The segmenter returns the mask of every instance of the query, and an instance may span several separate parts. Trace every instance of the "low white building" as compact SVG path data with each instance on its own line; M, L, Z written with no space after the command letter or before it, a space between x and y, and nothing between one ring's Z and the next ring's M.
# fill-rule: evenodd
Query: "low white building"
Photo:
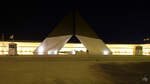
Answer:
M142 47L142 51L143 55L150 55L150 44L106 44L108 48L112 51L112 55L135 55L136 48L137 46L141 46ZM83 44L79 43L69 43L65 44L63 48L59 51L53 54L65 54L63 55L70 54L83 54L87 53L87 51L85 47L84 48ZM33 55L34 50L40 45L40 42L15 42L17 45L17 54L20 55ZM9 44L10 42L5 41L1 41L0 44L0 55L8 55L9 48ZM106 54L108 53L104 51L105 55ZM49 54L51 54L50 52Z

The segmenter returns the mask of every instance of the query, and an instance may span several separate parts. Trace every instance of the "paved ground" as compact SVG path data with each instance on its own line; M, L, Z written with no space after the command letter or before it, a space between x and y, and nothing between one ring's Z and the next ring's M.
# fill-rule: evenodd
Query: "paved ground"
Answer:
M12 57L8 56L0 56L0 84L142 84L141 80L143 76L145 73L149 75L150 75L150 66L149 68L150 62L150 56L99 56L16 56ZM146 83L150 84L150 82Z

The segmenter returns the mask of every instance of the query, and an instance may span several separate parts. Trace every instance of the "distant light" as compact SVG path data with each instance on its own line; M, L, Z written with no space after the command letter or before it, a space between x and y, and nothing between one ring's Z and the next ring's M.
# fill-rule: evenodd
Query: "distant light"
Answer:
M104 55L108 55L109 53L110 52L106 50L103 52Z
M149 41L150 39L150 38L144 38L144 41Z

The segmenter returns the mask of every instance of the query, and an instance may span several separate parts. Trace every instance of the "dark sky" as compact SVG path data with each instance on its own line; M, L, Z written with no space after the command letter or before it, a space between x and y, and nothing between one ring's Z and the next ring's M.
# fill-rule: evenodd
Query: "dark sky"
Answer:
M150 8L148 7L148 3L143 1L123 2L114 1L96 2L62 2L58 1L54 2L48 1L50 2L39 1L35 1L37 2L10 2L9 5L6 1L2 6L0 12L0 35L5 34L5 39L8 40L10 35L13 34L15 35L15 40L27 40L42 41L51 31L63 18L66 15L74 8L78 9L81 15L94 30L96 31L97 35L107 43L144 43L143 39L145 38L149 38L150 36Z

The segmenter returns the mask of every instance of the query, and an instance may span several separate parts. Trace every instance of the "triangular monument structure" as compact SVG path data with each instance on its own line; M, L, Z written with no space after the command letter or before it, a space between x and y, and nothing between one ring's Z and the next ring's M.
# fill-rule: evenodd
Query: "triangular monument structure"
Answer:
M38 46L34 52L34 54L40 54L38 55L43 54L43 55L50 54L57 54L57 52L70 40L72 36L76 36L85 47L87 49L87 53L93 55L110 55L113 53L110 50L105 44L96 34L85 21L80 15L79 12L73 12L67 16L65 16L61 23L56 26L56 27L48 36L40 45L39 48Z

